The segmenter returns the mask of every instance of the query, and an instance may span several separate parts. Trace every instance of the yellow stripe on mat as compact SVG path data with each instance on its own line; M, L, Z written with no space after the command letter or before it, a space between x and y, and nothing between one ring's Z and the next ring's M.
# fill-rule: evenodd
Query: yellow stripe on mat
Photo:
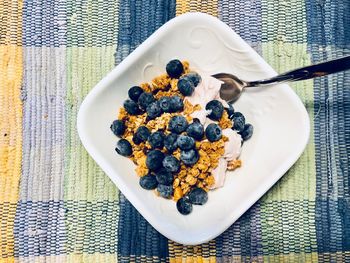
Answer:
M201 245L193 246L187 246L179 244L173 241L169 240L169 251L170 263L185 263L183 262L190 263L215 263L216 259L215 240L211 240L209 243L205 243Z
M217 17L218 15L218 1L216 0L211 1L203 0L177 0L176 3L176 15L180 15L189 12L201 12L209 14Z
M13 257L13 251L14 241L13 230L16 208L16 204L18 200L18 194L21 171L22 145L22 104L20 98L20 94L22 75L22 47L17 46L0 46L0 138L0 249L0 257Z
M20 93L22 77L22 47L18 47L13 45L11 46L0 46L0 124L0 204L9 203L17 203L18 199L18 188L21 170L22 146L22 103L20 99Z
M0 125L0 262L14 262L14 236L13 232L16 209L18 198L19 185L21 172L22 146L22 103L20 98L23 67L23 52L20 44L22 41L22 1L16 1L0 0L0 15L1 19L0 28Z

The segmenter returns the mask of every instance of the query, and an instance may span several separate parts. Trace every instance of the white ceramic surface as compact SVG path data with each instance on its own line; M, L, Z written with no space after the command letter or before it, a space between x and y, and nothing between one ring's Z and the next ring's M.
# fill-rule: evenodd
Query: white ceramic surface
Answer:
M116 154L114 149L117 139L110 130L110 125L116 117L119 108L127 97L127 91L132 86L150 80L155 76L164 72L166 63L173 58L189 61L191 66L207 73L227 72L232 73L246 80L254 80L272 76L276 73L260 56L226 25L217 19L206 14L193 13L180 16L167 23L158 30L94 87L84 100L79 111L77 123L79 135L83 144L89 153L111 179L149 223L165 236L179 243L191 245L202 243L216 237L231 225L271 187L296 161L303 151L308 141L310 127L308 114L300 99L289 86L284 84L267 88L247 90L234 106L236 110L240 111L246 116L246 120L254 125L254 136L244 145L241 157L244 166L228 174L224 188L209 192L209 201L204 206L194 206L193 212L186 217L177 212L175 202L159 198L151 191L144 190L139 186L134 164L129 160Z

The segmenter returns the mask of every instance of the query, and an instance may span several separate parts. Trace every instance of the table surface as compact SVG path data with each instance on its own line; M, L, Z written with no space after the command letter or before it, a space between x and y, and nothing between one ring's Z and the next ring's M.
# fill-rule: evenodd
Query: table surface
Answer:
M108 72L160 26L176 15L192 11L205 12L217 17L229 25L279 72L325 60L350 55L350 0L234 0L165 0L110 1L68 0L5 0L0 2L0 262L135 262L184 262L261 262L350 262L350 193L349 189L350 121L350 71L344 72L318 79L295 83L291 85L303 101L310 116L312 130L309 144L300 159L278 183L234 224L217 239L198 246L184 246L167 239L154 230L117 189L89 156L81 145L76 129L76 116L81 102L92 87Z

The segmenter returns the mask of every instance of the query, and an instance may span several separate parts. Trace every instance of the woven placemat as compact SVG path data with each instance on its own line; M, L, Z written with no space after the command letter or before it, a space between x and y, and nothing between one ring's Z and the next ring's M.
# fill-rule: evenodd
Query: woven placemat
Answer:
M187 12L204 12L217 17L229 25L279 72L327 59L350 55L350 0L317 1L313 0L274 1L270 0L188 0L86 1L2 0L0 4L0 262L169 262L350 262L350 185L349 181L350 137L350 71L314 80L291 84L304 103L310 116L312 130L309 143L301 158L279 182L232 226L216 239L198 246L184 246L164 238L143 218L88 155L81 144L76 131L76 117L81 102L95 84L159 27L174 16Z

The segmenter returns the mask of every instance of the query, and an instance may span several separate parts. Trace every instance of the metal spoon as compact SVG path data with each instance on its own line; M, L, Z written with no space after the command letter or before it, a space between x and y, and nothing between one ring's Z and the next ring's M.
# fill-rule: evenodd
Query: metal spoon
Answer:
M283 82L304 80L327 75L333 73L350 69L350 56L345 57L329 61L301 68L284 73L268 79L259 80L255 81L246 81L242 80L235 76L231 74L225 73L221 73L215 74L212 76L224 82L221 86L220 91L220 97L230 103L234 102L238 99L245 88L261 86L269 85Z

